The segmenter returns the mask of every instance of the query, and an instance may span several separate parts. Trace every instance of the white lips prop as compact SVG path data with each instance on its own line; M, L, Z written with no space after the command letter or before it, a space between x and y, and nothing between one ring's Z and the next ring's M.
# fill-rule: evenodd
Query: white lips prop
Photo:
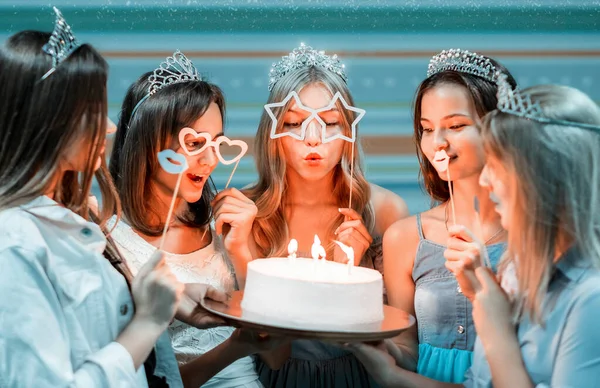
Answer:
M179 174L183 172L188 169L188 165L185 156L174 151L170 149L165 149L157 154L158 161L161 166L164 170L170 174Z
M443 172L448 170L449 158L445 150L440 150L435 153L433 162L432 163L438 172Z

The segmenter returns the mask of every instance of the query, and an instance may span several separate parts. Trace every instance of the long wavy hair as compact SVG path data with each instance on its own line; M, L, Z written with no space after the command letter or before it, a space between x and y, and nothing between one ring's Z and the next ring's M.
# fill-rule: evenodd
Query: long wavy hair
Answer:
M271 118L263 111L255 139L255 158L259 177L257 183L245 190L245 194L254 201L258 209L252 233L261 257L271 257L286 254L289 235L285 214L287 181L285 157L280 139L270 139ZM352 208L362 215L365 224L371 233L374 227L374 214L370 199L370 187L364 176L362 161L362 152L359 141L352 143L344 141L342 156L335 168L333 178L334 184L333 195L339 207L348 207L350 192L350 181L353 179ZM283 101L292 91L300 92L306 85L316 84L324 86L332 96L338 91L349 105L355 105L346 84L339 76L318 67L304 67L288 74L276 83L269 96L268 103ZM351 124L355 120L354 112L347 110L338 100L336 107L341 113L341 122L345 136L351 136ZM276 112L278 131L283 128L283 116L292 103L292 99L286 106ZM332 220L328 235L333 238L333 232L343 221L344 217L341 215ZM353 177L350 173L352 146L356 147L354 153ZM329 257L333 252L333 242L324 244Z
M508 228L508 246L500 270L511 262L515 265L519 289L516 300L515 316L518 320L525 312L535 321L543 323L542 303L546 295L553 271L557 250L568 245L574 247L585 260L600 269L600 168L600 133L571 126L546 124L494 110L485 119L481 132L487 154L500 161L502 168L515 180L512 186L514 202L506 205L511 209L511 223ZM520 93L539 103L545 117L600 126L600 108L585 94L574 88L555 85L543 85L525 89Z

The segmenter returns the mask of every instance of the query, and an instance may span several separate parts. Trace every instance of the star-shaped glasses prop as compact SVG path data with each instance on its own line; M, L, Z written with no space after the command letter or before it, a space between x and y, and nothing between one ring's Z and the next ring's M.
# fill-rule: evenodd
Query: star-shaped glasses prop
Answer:
M301 101L297 93L293 90L283 101L276 103L271 103L264 106L266 112L271 119L271 129L270 138L275 139L288 136L300 141L304 140L308 129L316 121L320 127L321 141L324 143L339 139L354 143L356 139L356 127L367 111L349 105L342 96L340 92L336 92L327 106L317 109L313 109L305 106ZM309 114L299 123L282 124L282 130L278 132L278 120L274 112L275 108L285 108L293 98L295 106L292 106L295 112L304 111ZM327 117L337 111L336 104L339 99L345 109L356 113L355 118L351 124L351 136L346 136L340 123L336 119L334 123L327 122Z
M322 143L327 143L339 139L352 143L350 162L350 172L349 203L348 208L352 208L352 197L354 177L353 173L354 169L354 153L355 149L354 144L356 140L356 127L367 111L349 105L343 97L340 92L336 92L330 101L329 104L322 108L316 109L309 108L304 105L295 91L291 91L282 102L266 104L264 108L271 119L271 127L270 138L275 139L288 136L301 141L305 139L308 129L312 132L315 128L321 134L321 139ZM278 134L278 120L275 113L273 112L276 108L283 109L288 105L292 98L295 104L290 107L289 113L293 108L295 112L299 110L309 113L307 117L303 119L301 123L285 124L281 125L282 129ZM344 109L351 111L357 114L351 124L351 136L346 136L343 129L338 120L333 123L326 122L328 116L334 117L341 113L337 111L336 104L338 100L342 103ZM315 127L315 121L320 125L321 129Z

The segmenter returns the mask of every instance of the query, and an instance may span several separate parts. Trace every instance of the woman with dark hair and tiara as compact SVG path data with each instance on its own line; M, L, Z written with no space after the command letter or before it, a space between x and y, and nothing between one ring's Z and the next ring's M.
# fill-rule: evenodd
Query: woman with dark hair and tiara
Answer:
M418 88L414 104L414 139L424 185L435 206L430 210L399 221L388 229L383 240L384 279L390 305L412 313L417 319L417 324L396 338L396 342L401 350L401 367L438 380L458 383L464 379L464 374L471 364L472 352L476 336L471 314L472 307L467 298L469 290L459 285L445 261L459 255L469 254L474 245L473 241L463 233L458 225L466 225L470 228L478 221L474 206L474 197L478 200L482 226L482 238L494 268L505 248L505 234L486 189L478 186L478 179L485 162L483 143L476 124L497 105L495 71L508 71L494 60L472 52L451 49L435 55L430 61L427 77ZM446 155L446 166L439 162L440 155ZM449 175L453 189L449 190ZM509 76L510 82L515 85L513 78Z
M170 205L174 196L174 214L164 239L164 251L166 262L181 282L209 284L223 292L230 293L237 289L236 276L251 258L248 241L256 210L254 203L233 187L217 193L210 176L220 160L232 161L235 157L220 154L219 141L229 141L224 134L225 100L221 89L202 78L193 64L183 53L177 51L156 69L143 75L130 86L124 99L110 162L110 169L123 205L123 217L110 233L135 275L146 263L148 255L160 245ZM226 326L199 329L176 319L168 328L184 385L191 387L262 387L250 355L266 350L271 342L252 333ZM178 183L178 174L170 174L161 167L157 153L166 148L185 160L188 166ZM170 361L161 358L159 351L157 365L160 369ZM170 380L177 380L177 370L166 368L175 374ZM183 128L187 133L184 138L179 136Z
M498 109L487 115L481 127L481 134L487 159L479 183L489 191L502 225L507 230L507 248L499 269L499 281L489 268L481 265L479 251L470 257L464 256L455 263L463 270L455 272L460 281L472 289L473 319L477 332L472 366L465 376L464 387L597 387L600 368L600 230L598 215L600 207L600 108L585 94L574 88L555 85L533 86L518 93L502 75L499 79ZM457 385L434 381L408 372L396 366L401 358L395 345L388 341L386 352L365 344L351 345L352 349L385 387L452 387Z
M107 127L107 63L91 45L78 43L59 11L55 9L57 20L52 34L34 31L25 31L14 34L0 48L0 167L0 349L0 386L7 387L68 386L73 387L147 387L148 383L143 364L174 315L182 299L183 285L177 281L166 265L160 252L155 252L133 282L113 243L105 237L105 223L108 217L119 210L119 203L107 172L104 152ZM88 198L94 174L100 185L103 200L99 213L89 211Z
M361 151L357 126L362 116L361 109L355 107L348 85L344 67L336 55L332 56L302 45L273 66L270 74L269 97L259 124L255 142L258 181L244 192L255 201L258 211L252 231L258 258L285 256L290 238L298 241L298 255L309 258L314 236L318 235L327 251L327 259L345 263L347 259L334 240L352 247L355 253L355 265L372 268L382 272L381 237L390 224L409 214L404 201L394 193L368 182L364 176ZM259 362L259 370L264 386L285 388L300 387L366 387L372 385L368 375L352 354L335 346L318 341L298 340L291 343L291 356L279 370L274 370Z

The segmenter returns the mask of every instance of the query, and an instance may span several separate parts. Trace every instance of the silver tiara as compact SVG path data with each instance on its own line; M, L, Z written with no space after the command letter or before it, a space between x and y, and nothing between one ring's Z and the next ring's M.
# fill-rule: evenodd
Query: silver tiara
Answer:
M48 42L41 49L52 57L52 68L40 79L43 80L53 73L60 64L80 46L80 44L73 34L71 28L67 23L60 11L55 7L53 7L56 17L54 29Z
M537 101L533 101L529 95L523 96L517 88L513 89L509 82L506 74L497 72L495 76L498 90L497 95L498 100L497 105L497 109L502 112L512 115L536 121L541 123L577 127L600 132L600 126L584 123L550 118L544 115L542 108Z
M432 57L429 63L427 74L428 77L441 72L450 70L451 71L466 73L481 77L491 82L495 82L495 78L496 68L489 59L476 53L458 49L444 50L440 53Z
M329 56L322 51L317 51L301 42L300 47L296 48L286 56L282 57L280 61L272 65L269 76L269 85L268 90L271 91L276 83L287 74L300 68L306 67L317 66L332 72L338 75L347 83L347 77L344 70L346 66L340 62L337 55Z
M137 103L132 112L131 119L139 107L145 100L158 91L168 86L175 84L196 81L202 81L202 79L192 62L181 51L177 50L172 56L166 58L166 60L159 65L148 78L150 84L146 95Z

